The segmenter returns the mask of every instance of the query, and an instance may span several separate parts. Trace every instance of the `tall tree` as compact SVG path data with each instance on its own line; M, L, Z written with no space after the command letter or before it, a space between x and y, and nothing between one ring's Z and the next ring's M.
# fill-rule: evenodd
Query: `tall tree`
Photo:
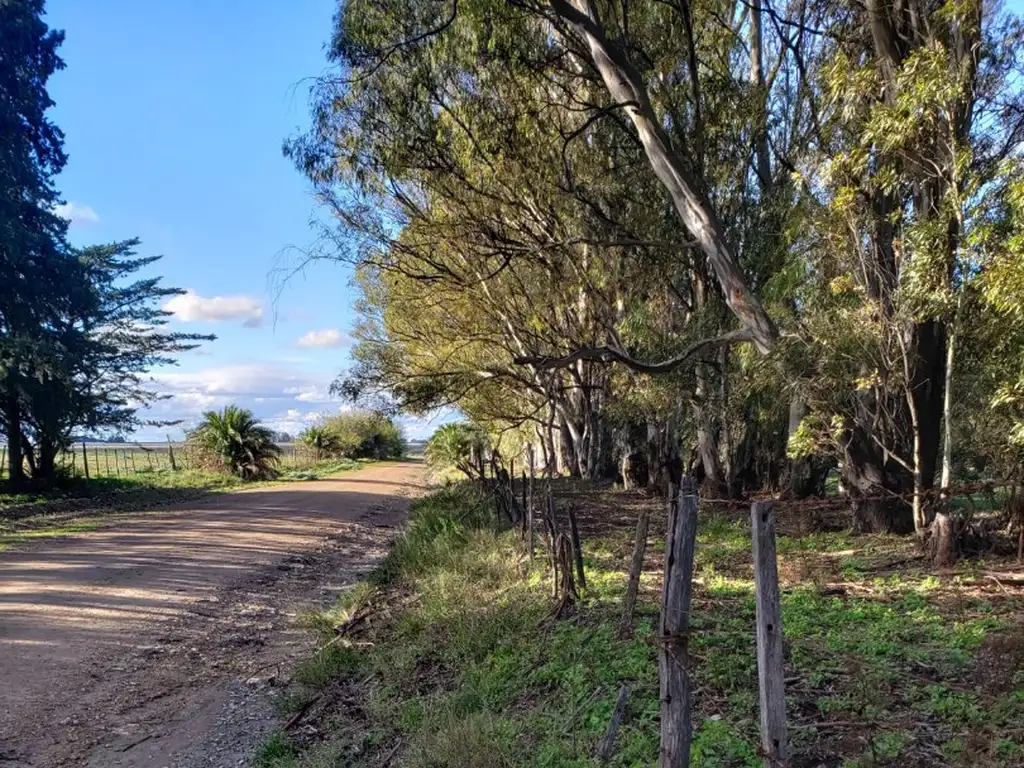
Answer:
M65 164L62 133L45 115L53 103L46 88L49 77L64 66L57 53L64 33L49 29L43 20L44 0L8 0L0 4L0 398L8 447L10 483L17 485L23 481L23 416L21 399L29 383L47 375L54 358L50 351L56 342L49 332L53 315L67 309L77 274L76 261L68 254L65 239L67 223L54 212L60 200L52 180Z
M74 430L131 431L140 424L138 411L161 397L145 374L153 367L175 363L177 356L214 336L167 331L169 313L159 308L161 301L184 291L160 285L160 277L138 277L136 273L160 260L160 256L136 257L137 239L74 251L81 278L67 311L52 319L51 335L59 342L48 350L50 361L46 375L26 382L22 393L26 442L33 451L34 479L45 484L55 480L55 458L61 450L67 448Z

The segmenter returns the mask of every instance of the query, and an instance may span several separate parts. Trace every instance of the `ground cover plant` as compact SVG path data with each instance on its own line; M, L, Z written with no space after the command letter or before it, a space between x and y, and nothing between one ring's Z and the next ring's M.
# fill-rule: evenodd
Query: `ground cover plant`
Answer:
M323 640L319 651L300 667L282 704L288 726L274 735L256 764L284 768L337 765L482 766L654 765L658 750L657 618L664 516L659 502L625 491L560 492L560 500L579 504L588 586L566 617L553 617L550 577L542 551L530 562L516 531L497 531L494 508L473 488L459 484L415 503L409 528L371 579L342 596L336 607L308 619ZM787 708L796 766L1012 766L1024 763L1024 595L1019 585L1002 583L982 575L1006 563L996 559L964 561L956 570L934 572L910 539L836 531L805 533L801 521L784 518L779 543L786 648ZM699 766L759 766L753 590L749 525L744 516L708 505L701 510L690 649L695 685L695 730L691 764ZM633 632L623 639L617 629L633 537L626 523L641 506L653 504L655 513ZM627 714L611 754L603 762L595 756L622 685L629 686Z

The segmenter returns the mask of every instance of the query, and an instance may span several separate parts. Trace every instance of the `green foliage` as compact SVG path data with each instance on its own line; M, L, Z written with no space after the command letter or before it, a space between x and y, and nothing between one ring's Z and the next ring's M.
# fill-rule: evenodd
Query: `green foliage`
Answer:
M721 719L705 720L696 730L691 748L691 759L693 764L710 768L730 768L744 766L755 768L763 764L757 751L746 739L736 733L731 723Z
M252 762L253 768L281 768L291 763L291 759L298 755L298 750L287 734L276 730L264 739L254 755Z
M335 643L321 648L310 658L302 662L294 673L293 678L296 682L310 689L316 690L324 687L333 680L343 674L351 672L358 668L359 658L355 650L345 645Z
M358 696L365 720L336 722L323 743L279 766L333 766L344 754L353 766L374 765L398 743L401 764L448 766L462 756L465 765L593 766L592 749L605 730L620 681L631 685L629 714L621 729L618 749L608 766L650 765L657 756L659 703L655 632L657 580L645 575L634 639L620 640L616 631L630 541L628 532L586 542L589 589L569 620L550 619L550 582L540 556L530 565L517 548L516 534L493 532L493 510L481 504L480 492L467 483L449 487L414 502L408 530L368 584L351 591L314 623L326 643L337 637L333 628L364 606L386 601L389 618L344 652L334 680L350 682L345 696ZM945 583L912 574L873 582L870 576L850 576L859 586L854 596L822 597L816 585L806 583L786 588L783 602L789 705L804 725L792 731L797 750L811 752L840 728L854 728L866 738L831 743L835 758L866 767L897 758L956 751L957 743L988 744L972 754L974 765L1009 766L1020 752L1010 736L1024 708L1019 690L996 697L976 687L976 652L985 638L1004 629L989 605L960 598L951 609ZM712 515L701 522L691 648L697 707L691 765L700 768L761 765L758 747L753 581L749 568L749 528L743 523ZM778 541L784 569L804 560L829 563L837 553L871 541L841 533ZM886 559L906 553L886 551Z
M339 441L332 431L322 425L313 425L301 432L298 437L299 441L316 452L317 457L328 457L338 455L340 446Z
M369 411L354 411L339 414L326 418L319 426L310 428L325 441L331 455L352 459L368 458L373 459L384 459L399 458L404 455L405 445L401 430L391 419L380 413ZM310 429L304 435L309 435Z
M486 442L484 434L474 425L463 423L451 423L439 427L428 441L425 454L428 465L437 471L455 466L470 479L477 473L473 463L474 457L482 455Z
M55 459L76 429L110 431L138 426L136 411L159 397L144 374L153 366L173 362L175 355L210 337L165 331L167 313L159 309L160 301L181 291L160 286L158 278L139 278L137 272L156 261L157 257L135 258L136 240L74 250L66 240L68 222L59 215L61 201L52 181L66 161L62 133L45 115L53 104L46 90L48 78L64 64L56 53L64 34L48 29L43 19L43 0L14 0L0 4L0 58L5 65L0 81L0 123L5 150L0 158L0 403L0 428L8 442L9 481L17 487L23 481L25 455L37 486L51 485L58 479Z
M219 411L209 411L204 414L201 423L188 434L188 441L196 450L205 454L216 464L245 480L267 479L276 476L281 450L273 441L272 431L258 424L251 411L230 405Z

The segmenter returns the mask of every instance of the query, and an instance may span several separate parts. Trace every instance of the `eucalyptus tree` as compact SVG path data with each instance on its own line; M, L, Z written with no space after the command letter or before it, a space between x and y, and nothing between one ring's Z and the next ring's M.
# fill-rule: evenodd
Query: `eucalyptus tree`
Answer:
M766 86L736 61L744 43L727 20L710 11L695 21L685 8L651 5L633 9L617 34L648 63L643 75L658 87L649 95L677 145L694 151L675 151L696 183L709 230L698 235L680 226L672 201L649 166L650 149L631 118L610 99L577 28L542 8L498 2L459 6L402 1L378 4L347 3L340 13L332 51L342 76L320 83L314 132L287 147L358 243L348 252L371 269L432 285L407 284L413 298L451 291L473 294L473 312L488 309L490 326L478 317L461 331L463 340L474 337L504 360L500 375L555 406L573 441L583 443L594 462L593 395L605 391L595 370L613 348L617 359L648 373L631 356L653 347L674 355L685 341L690 351L663 369L671 370L714 344L756 338L762 348L772 343L773 327L738 278L721 238L728 234L739 242L762 224L747 209L762 196L751 169L750 134L758 135L762 162L767 135L764 109L738 122L744 102ZM711 383L726 355L699 366L695 419L706 475L718 477L718 436L727 433L714 418L713 397L728 391L727 372ZM369 343L361 354L368 380L375 364L402 362L397 341L377 334L376 352ZM455 391L464 405L472 388L492 384L498 373L492 365ZM678 423L691 398L676 394L664 422ZM409 387L422 394L446 374L425 385L421 371L407 370ZM385 288L370 293L396 305L397 279L385 276ZM741 307L749 325L732 329L725 307ZM771 259L754 257L754 279L772 274ZM730 232L717 220L715 210L736 212ZM714 245L710 269L704 264L702 236ZM669 313L651 324L652 299ZM415 322L404 333L422 334L435 324ZM713 62L701 81L699 56ZM712 277L716 274L732 288L723 292ZM458 335L450 317L442 332ZM445 301L442 308L450 314L459 302ZM729 12L744 23L737 3ZM677 428L666 442L678 442Z
M820 143L798 168L819 201L809 220L817 243L807 254L808 277L799 293L807 309L801 330L821 375L811 397L818 401L811 420L836 443L843 462L843 478L855 501L856 521L870 530L924 530L927 523L926 494L934 485L940 448L949 332L960 289L987 259L978 239L1005 186L998 178L1011 170L1004 161L1020 149L1022 104L1017 84L1019 24L982 3L928 3L915 8L869 2L866 7L834 11L824 60L810 73L819 90ZM912 492L913 505L901 500Z
M388 0L356 1L341 5L330 53L339 70L318 83L314 129L287 147L341 223L326 249L360 264L368 317L350 392L376 382L409 408L457 403L482 423L513 425L561 421L592 464L591 413L620 424L631 441L643 441L644 422L660 422L661 463L679 462L679 447L692 446L691 467L725 492L787 486L797 495L821 489L825 470L838 461L860 527L876 530L924 529L945 421L951 456L956 412L952 395L976 378L951 367L956 347L969 344L993 318L1015 312L1010 247L1018 222L1014 205L1021 124L1017 21L977 2L843 5L812 1L780 8L761 2L660 3ZM1010 414L1020 401L1004 374L970 385L974 396ZM947 343L952 323L963 331L959 345Z
M639 151L634 138L620 128L590 130L586 97L573 95L587 81L537 34L533 16L499 4L484 14L467 10L452 19L447 35L397 50L387 61L341 83L323 82L314 133L289 145L289 151L313 179L356 245L347 254L361 265L366 304L387 307L366 329L349 391L361 391L360 381L388 381L406 408L455 401L481 420L501 402L506 422L558 420L574 449L571 465L584 475L596 471L603 429L599 416L607 372L583 360L553 372L514 363L516 357L549 355L567 344L595 345L612 332L627 277L647 251L671 250L684 244L663 239L664 210L645 203L636 193L648 179L636 172ZM398 18L416 14L405 4L352 4L340 14L334 53L345 68L354 70L394 32ZM507 28L489 27L491 10L503 15ZM490 61L502 61L506 67L481 70ZM397 375L380 376L389 366Z

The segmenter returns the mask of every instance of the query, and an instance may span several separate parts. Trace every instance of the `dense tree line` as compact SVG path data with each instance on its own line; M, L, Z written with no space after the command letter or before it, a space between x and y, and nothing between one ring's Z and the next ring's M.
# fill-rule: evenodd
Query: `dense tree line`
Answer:
M126 431L138 425L137 409L159 397L146 381L145 372L154 365L171 363L176 355L208 337L166 331L167 314L158 308L160 301L181 291L161 286L159 278L140 277L138 273L160 258L136 256L137 240L76 249L67 242L68 223L55 212L61 200L54 181L66 162L61 131L46 116L52 102L45 87L50 76L64 66L57 52L64 35L44 24L42 0L15 0L0 3L0 407L0 431L6 436L7 482L15 488L25 485L27 473L37 485L52 484L57 478L56 458L76 431Z
M337 67L316 86L312 130L286 144L286 152L313 182L338 224L310 256L355 262L364 302L355 369L337 385L354 397L385 396L407 412L454 405L510 447L530 443L566 471L588 477L614 473L620 457L642 458L653 485L684 469L718 493L738 496L767 489L801 497L821 492L827 472L838 470L860 529L924 532L936 513L933 490L970 471L1019 480L1024 439L1024 271L1020 20L980 0L781 4L725 0L654 2L491 0L353 0L340 4L329 53Z

